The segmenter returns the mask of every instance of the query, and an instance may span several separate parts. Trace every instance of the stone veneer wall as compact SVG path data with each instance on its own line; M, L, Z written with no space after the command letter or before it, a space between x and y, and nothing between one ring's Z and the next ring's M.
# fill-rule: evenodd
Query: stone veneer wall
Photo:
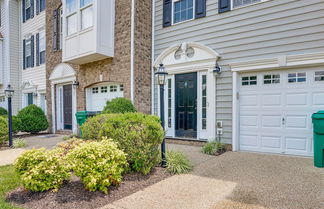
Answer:
M80 84L78 88L77 97L77 111L85 110L86 106L85 95L85 89L95 84L102 82L116 82L124 85L124 96L130 99L131 95L130 69L131 61L131 0L116 0L115 35L115 57L81 65L72 65L77 73L77 78ZM152 9L151 0L136 0L135 46L135 67L134 71L135 75L135 105L139 111L146 113L151 113L151 42L152 38L151 31L151 16ZM46 52L46 60L47 98L48 118L51 123L52 119L52 106L54 103L51 99L51 86L48 79L55 66L61 63L62 55L62 51L53 51L52 43L53 23L53 11L61 6L61 0L47 0L46 21L46 41L47 45ZM102 74L102 81L99 79Z

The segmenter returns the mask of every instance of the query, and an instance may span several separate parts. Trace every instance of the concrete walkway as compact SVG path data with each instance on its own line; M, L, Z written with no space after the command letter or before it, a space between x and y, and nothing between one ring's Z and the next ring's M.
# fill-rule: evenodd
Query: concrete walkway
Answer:
M42 135L40 136L36 136L24 138L25 139L27 143L27 147L20 149L12 149L0 151L0 166L9 165L14 163L14 162L19 156L22 153L26 150L36 148L34 149L38 149L44 147L48 149L52 149L57 144L63 141L63 135Z
M237 152L228 152L220 156L216 157L204 155L200 153L200 148L196 147L181 145L168 145L168 149L180 150L186 153L195 166L192 173L185 175L176 175L104 207L101 209L203 209L207 208L216 209L317 209L324 208L324 169L315 168L311 158L306 158Z

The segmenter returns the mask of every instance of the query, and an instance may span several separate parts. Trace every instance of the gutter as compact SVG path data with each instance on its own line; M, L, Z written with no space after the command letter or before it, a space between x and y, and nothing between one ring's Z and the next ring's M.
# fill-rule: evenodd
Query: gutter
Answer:
M152 38L151 37L152 42L151 63L151 114L154 115L154 93L155 95L154 82L155 77L154 74L154 68L155 54L154 56L155 48L155 0L152 0L152 25L151 23L152 30L151 34Z
M135 91L134 80L134 74L135 56L135 12L136 14L135 7L135 1L137 0L132 0L131 11L131 64L130 68L131 72L131 100L134 105L135 100L134 89Z

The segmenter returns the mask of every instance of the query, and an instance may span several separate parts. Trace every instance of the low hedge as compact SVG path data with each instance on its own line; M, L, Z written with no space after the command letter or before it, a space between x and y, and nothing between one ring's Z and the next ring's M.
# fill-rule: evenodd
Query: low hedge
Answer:
M159 147L162 142L165 133L161 126L159 118L155 116L142 114L143 113L126 113L124 114L115 114L107 115L107 120L103 123L100 131L95 133L91 133L94 135L98 132L98 138L107 137L112 139L117 142L120 149L121 149L128 155L127 160L129 164L132 171L141 172L144 174L148 174L151 170L159 161Z
M108 119L109 115L107 114L101 114L94 117L87 119L86 123L85 123L80 127L82 135L82 138L87 139L91 139L96 140L100 139L99 134L100 130L101 130L103 125Z
M98 142L81 143L81 144L70 151L67 155L69 166L74 172L74 174L80 178L85 186L87 190L94 191L99 190L105 193L108 193L108 187L112 185L117 185L121 182L124 169L127 165L126 156L124 152L118 149L117 144L110 139L104 138L102 141Z
M43 149L25 151L16 161L14 165L17 172L21 175L21 179L23 186L27 189L31 191L37 192L41 192L51 190L57 191L63 183L65 179L66 181L70 176L70 172L69 168L65 162L60 156L57 150L53 150L49 151L43 148Z
M5 118L1 116L0 117L0 145L4 143L4 142L8 140L8 127L7 118Z
M116 98L110 101L107 101L106 105L102 113L105 114L113 114L122 113L133 112L137 112L137 111L135 107L129 99L123 98Z
M1 107L0 108L0 116L7 116L8 114L8 112L5 108Z
M48 122L45 114L41 108L35 105L29 105L18 112L17 116L21 121L21 128L20 126L21 131L26 132L32 133L36 133L47 130L48 126Z

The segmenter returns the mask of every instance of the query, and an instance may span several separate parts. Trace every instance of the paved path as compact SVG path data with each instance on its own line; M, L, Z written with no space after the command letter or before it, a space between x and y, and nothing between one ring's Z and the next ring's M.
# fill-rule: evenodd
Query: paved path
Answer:
M168 149L180 150L184 151L195 165L194 171L186 175L176 175L104 207L101 209L201 209L271 209L317 209L324 208L324 169L315 168L311 158L306 158L236 152L228 152L218 157L207 156L200 153L200 148L196 147L181 145L168 145Z
M23 152L28 149L34 149L32 148L38 149L44 147L48 149L52 148L57 144L63 141L63 136L61 135L43 135L41 136L36 136L24 138L25 139L27 143L27 147L22 149L12 149L8 150L0 151L0 166L12 164L19 155Z

